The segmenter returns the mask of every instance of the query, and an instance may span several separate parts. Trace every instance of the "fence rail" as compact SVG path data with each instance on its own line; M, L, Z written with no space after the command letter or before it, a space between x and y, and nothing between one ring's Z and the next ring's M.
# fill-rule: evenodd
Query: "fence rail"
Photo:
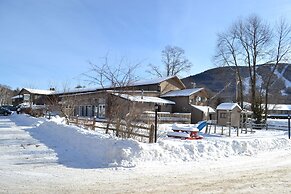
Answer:
M147 125L143 123L131 123L129 124L124 121L118 122L120 123L114 122L109 122L106 120L97 120L94 118L70 117L72 118L69 119L69 123L74 124L79 126L83 126L89 129L94 130L96 129L94 128L99 128L104 129L107 134L109 130L110 130L115 132L117 136L128 138L132 137L140 141L144 141L143 137L144 138L148 139L149 144L154 142L154 132L155 134L154 126L153 124L149 125Z
M282 130L287 131L288 129L288 125L277 125L267 124L266 126L266 130L270 129L277 130Z
M163 123L173 123L173 122L186 124L190 124L191 122L191 113L179 113L161 112L157 112L158 122L162 124ZM144 122L153 122L155 118L155 112L149 111L145 111L142 115L140 120Z

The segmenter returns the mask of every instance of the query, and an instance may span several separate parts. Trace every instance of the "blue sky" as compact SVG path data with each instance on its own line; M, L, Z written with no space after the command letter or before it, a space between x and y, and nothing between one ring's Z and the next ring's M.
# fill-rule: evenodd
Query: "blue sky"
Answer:
M80 74L89 71L89 61L97 64L102 62L102 57L108 54L111 64L117 64L121 58L126 58L128 62L133 64L141 62L142 66L138 72L141 79L150 77L145 71L149 63L161 65L161 50L167 45L179 46L185 50L185 54L193 64L193 69L182 76L193 75L214 67L212 59L215 52L216 34L225 30L238 18L256 14L272 24L282 17L291 23L291 4L290 0L195 0L74 0L0 0L0 83L16 88L29 87L44 89L54 86L61 89L65 83L71 88L78 84L87 85L86 78Z

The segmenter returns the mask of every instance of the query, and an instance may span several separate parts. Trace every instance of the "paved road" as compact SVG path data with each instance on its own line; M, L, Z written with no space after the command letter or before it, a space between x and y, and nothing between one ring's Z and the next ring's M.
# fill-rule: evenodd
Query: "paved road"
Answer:
M52 149L47 148L43 143L33 137L25 130L30 125L17 126L11 117L0 117L0 193L291 193L291 154L290 150L283 150L279 152L266 153L253 157L239 157L215 161L210 161L197 163L187 163L183 166L176 166L173 164L162 165L149 164L135 168L125 169L91 169L69 168L58 163L58 158Z

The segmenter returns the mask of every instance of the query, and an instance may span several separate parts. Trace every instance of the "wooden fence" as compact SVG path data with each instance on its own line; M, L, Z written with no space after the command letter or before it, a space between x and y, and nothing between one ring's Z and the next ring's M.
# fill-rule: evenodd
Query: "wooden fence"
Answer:
M69 119L69 123L74 124L78 126L83 126L89 129L94 130L97 128L104 129L107 134L111 130L116 133L117 136L124 138L132 138L136 139L143 142L145 137L148 141L146 142L153 143L154 141L154 137L155 131L154 126L153 124L149 125L142 123L129 124L122 121L119 123L113 122L109 122L106 120L97 120L94 118L70 117L72 118Z
M288 125L277 125L267 124L266 126L266 130L271 129L276 130L280 130L287 131L288 129Z
M158 121L160 124L165 123L177 123L190 124L191 122L191 113L179 113L161 112L157 112ZM155 116L155 112L150 111L146 111L142 114L141 119L141 121L146 122L154 122Z

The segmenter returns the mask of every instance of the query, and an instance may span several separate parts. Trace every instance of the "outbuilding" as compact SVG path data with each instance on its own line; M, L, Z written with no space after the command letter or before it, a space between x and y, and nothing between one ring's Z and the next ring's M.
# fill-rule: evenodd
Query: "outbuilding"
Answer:
M207 92L204 88L192 88L190 89L174 90L166 93L166 94L161 95L161 97L169 100L175 102L175 106L174 104L173 109L174 112L187 113L191 113L191 123L196 123L200 121L205 120L212 119L210 115L211 115L215 112L212 107L206 105L209 98L209 96Z
M240 117L242 109L241 108L237 103L221 103L221 104L217 106L216 111L217 120L217 124L223 126L229 126L229 124L233 127L239 127L240 123Z

